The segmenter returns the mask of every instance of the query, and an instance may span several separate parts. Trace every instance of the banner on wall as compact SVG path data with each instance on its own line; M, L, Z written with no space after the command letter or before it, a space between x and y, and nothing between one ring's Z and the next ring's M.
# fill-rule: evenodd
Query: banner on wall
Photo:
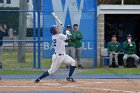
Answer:
M78 24L79 26L79 30L82 34L83 36L82 53L82 57L91 57L91 58L95 57L95 53L97 52L97 49L95 44L97 44L96 39L96 19L97 21L96 14L96 0L43 0L43 42L43 57L51 57L52 53L53 55L54 50L52 45L52 41L51 36L52 36L49 31L50 27L50 26L54 25L58 25L60 28L62 34L65 30L54 18L52 15L52 12L54 12L59 18L64 26L70 25L73 26L73 24Z

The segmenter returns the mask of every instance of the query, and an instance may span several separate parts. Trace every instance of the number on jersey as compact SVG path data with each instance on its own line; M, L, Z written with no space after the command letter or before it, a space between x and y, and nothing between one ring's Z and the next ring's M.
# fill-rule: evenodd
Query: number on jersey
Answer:
M56 39L53 39L53 44L55 48L56 46Z

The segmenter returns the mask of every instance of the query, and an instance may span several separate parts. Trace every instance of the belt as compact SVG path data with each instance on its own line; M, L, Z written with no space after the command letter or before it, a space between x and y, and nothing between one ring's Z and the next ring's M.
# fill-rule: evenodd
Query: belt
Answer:
M60 56L65 55L63 54L57 54ZM55 52L55 54L56 54L56 53Z

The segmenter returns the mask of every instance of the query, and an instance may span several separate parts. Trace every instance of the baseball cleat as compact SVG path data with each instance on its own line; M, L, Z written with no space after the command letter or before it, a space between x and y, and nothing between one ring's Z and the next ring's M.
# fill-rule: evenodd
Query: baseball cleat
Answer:
M38 83L41 81L38 79L37 79L33 82Z
M71 77L67 77L66 80L72 82L77 82Z

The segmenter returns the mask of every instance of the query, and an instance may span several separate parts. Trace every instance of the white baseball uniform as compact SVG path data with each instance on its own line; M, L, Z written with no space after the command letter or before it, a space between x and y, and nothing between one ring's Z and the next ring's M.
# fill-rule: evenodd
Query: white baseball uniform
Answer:
M76 61L72 58L66 54L65 49L65 40L67 39L67 35L61 34L57 34L52 36L52 40L54 45L55 52L52 56L52 62L51 67L48 71L49 74L51 74L55 73L62 63L68 64L72 66L76 66Z

